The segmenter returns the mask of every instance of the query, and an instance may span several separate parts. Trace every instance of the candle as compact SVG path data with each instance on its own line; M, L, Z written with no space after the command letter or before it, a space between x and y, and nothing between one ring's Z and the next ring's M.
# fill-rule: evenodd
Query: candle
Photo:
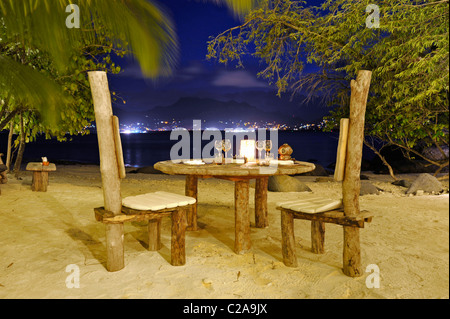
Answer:
M241 141L240 150L240 156L246 158L248 162L249 161L255 161L255 145L256 141L254 140L243 140Z

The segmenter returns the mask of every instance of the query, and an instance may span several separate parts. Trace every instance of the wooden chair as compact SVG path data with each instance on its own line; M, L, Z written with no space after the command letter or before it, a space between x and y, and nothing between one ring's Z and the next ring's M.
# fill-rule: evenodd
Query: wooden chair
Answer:
M364 121L366 104L371 76L371 71L360 71L357 80L351 82L352 93L350 107L350 119L341 119L341 126L335 174L335 180L342 181L342 200L336 200L318 197L278 203L277 208L281 213L282 249L283 261L286 266L297 267L297 260L295 252L294 219L311 220L311 244L312 252L319 254L324 253L325 223L331 223L343 226L344 230L343 273L354 278L362 275L360 252L359 229L364 228L365 222L371 222L372 218L371 214L367 212L361 212L359 207L360 177L364 131Z
M170 217L172 222L171 233L171 264L174 266L182 266L186 263L185 248L186 212L196 203L195 199L190 197L166 192L156 192L123 198L122 214L116 215L108 211L101 207L94 209L96 220L102 222L106 225L120 225L122 230L124 222L137 222L148 221L148 250L153 251L161 250L161 220L165 217ZM116 263L123 264L122 256L117 261L114 253L107 254L107 268L111 271L116 268ZM110 236L107 232L107 241ZM107 243L107 247L113 246Z
M175 266L185 265L185 245L186 213L196 202L196 198L164 192L158 192L129 197L122 199L120 188L120 180L126 177L126 173L124 163L118 118L112 114L111 94L109 90L106 72L88 72L93 99L100 156L100 165L104 202L104 207L94 208L96 220L104 223L106 230L106 243L107 263L106 267L108 271L117 271L124 268L124 223L134 221L148 221L149 241L149 250L159 250L161 246L160 235L161 219L165 217L171 217L172 224L171 249L171 264Z

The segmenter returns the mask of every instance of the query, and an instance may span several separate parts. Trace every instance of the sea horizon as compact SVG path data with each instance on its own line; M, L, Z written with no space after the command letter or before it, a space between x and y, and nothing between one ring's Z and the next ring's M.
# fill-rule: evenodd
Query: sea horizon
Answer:
M90 164L95 165L100 165L97 135L94 131L88 134L68 136L69 141L59 142L56 138L48 139L41 135L33 142L26 144L23 162L38 161L45 156L51 161L58 163ZM278 147L285 143L290 145L294 150L292 157L297 160L311 162L327 167L332 167L335 162L339 133L307 130L301 131L278 131ZM173 146L180 141L181 137L171 140L172 131L153 131L145 133L121 134L124 159L126 167L144 167L153 166L156 162L170 159L170 151ZM0 132L0 153L6 154L8 132ZM193 130L189 130L191 141L190 159L194 152L192 146ZM202 148L213 140L212 136L208 139L201 141ZM236 155L236 146L234 146L233 155ZM223 129L221 135L225 138ZM268 139L270 134L266 133Z

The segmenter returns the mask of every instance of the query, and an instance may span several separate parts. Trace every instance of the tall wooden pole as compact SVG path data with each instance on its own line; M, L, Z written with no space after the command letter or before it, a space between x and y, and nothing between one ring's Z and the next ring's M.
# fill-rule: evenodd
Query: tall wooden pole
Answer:
M343 183L343 194L344 214L347 216L354 216L360 213L359 198L361 185L360 176L364 135L365 113L372 72L363 70L358 73L357 79L351 81L350 121L350 125L348 135L348 143L345 170L345 175ZM359 228L344 226L343 272L347 275L353 277L362 276L359 234Z
M122 203L120 187L120 181L114 136L112 105L107 76L105 72L89 72L89 78L93 100L95 113L97 133L100 157L100 166L105 210L117 215L121 213ZM124 268L123 224L106 224L107 271L117 271Z

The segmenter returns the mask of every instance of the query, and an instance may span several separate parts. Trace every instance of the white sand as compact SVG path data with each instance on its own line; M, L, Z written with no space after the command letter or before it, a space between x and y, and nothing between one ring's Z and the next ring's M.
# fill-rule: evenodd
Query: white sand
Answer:
M105 226L94 219L93 208L104 205L99 168L94 166L59 166L58 171L50 176L48 193L31 192L31 175L25 172L21 181L11 179L7 185L1 185L0 206L0 298L242 298L449 298L449 195L404 196L404 188L391 185L387 176L370 175L373 184L385 190L382 194L361 196L361 208L375 213L374 221L361 230L362 265L376 264L380 270L380 288L368 288L365 281L370 272L359 278L350 278L342 274L342 227L330 224L326 226L326 254L317 255L310 252L310 222L300 220L295 222L298 268L287 268L282 262L280 238L280 213L274 208L277 201L324 194L339 199L341 190L339 183L314 183L315 177L302 177L313 193L268 193L268 201L270 226L264 230L252 227L251 234L253 246L250 252L239 256L234 253L234 185L230 182L212 179L199 181L199 231L187 233L186 242L187 264L181 267L170 266L170 219L163 220L162 238L163 248L158 252L146 251L146 225L131 223L125 225L125 269L111 274L105 270ZM123 197L161 190L184 194L184 177L159 175L129 174L122 184ZM76 264L80 271L80 288L66 288L66 266ZM254 226L254 188L250 192L251 221Z

